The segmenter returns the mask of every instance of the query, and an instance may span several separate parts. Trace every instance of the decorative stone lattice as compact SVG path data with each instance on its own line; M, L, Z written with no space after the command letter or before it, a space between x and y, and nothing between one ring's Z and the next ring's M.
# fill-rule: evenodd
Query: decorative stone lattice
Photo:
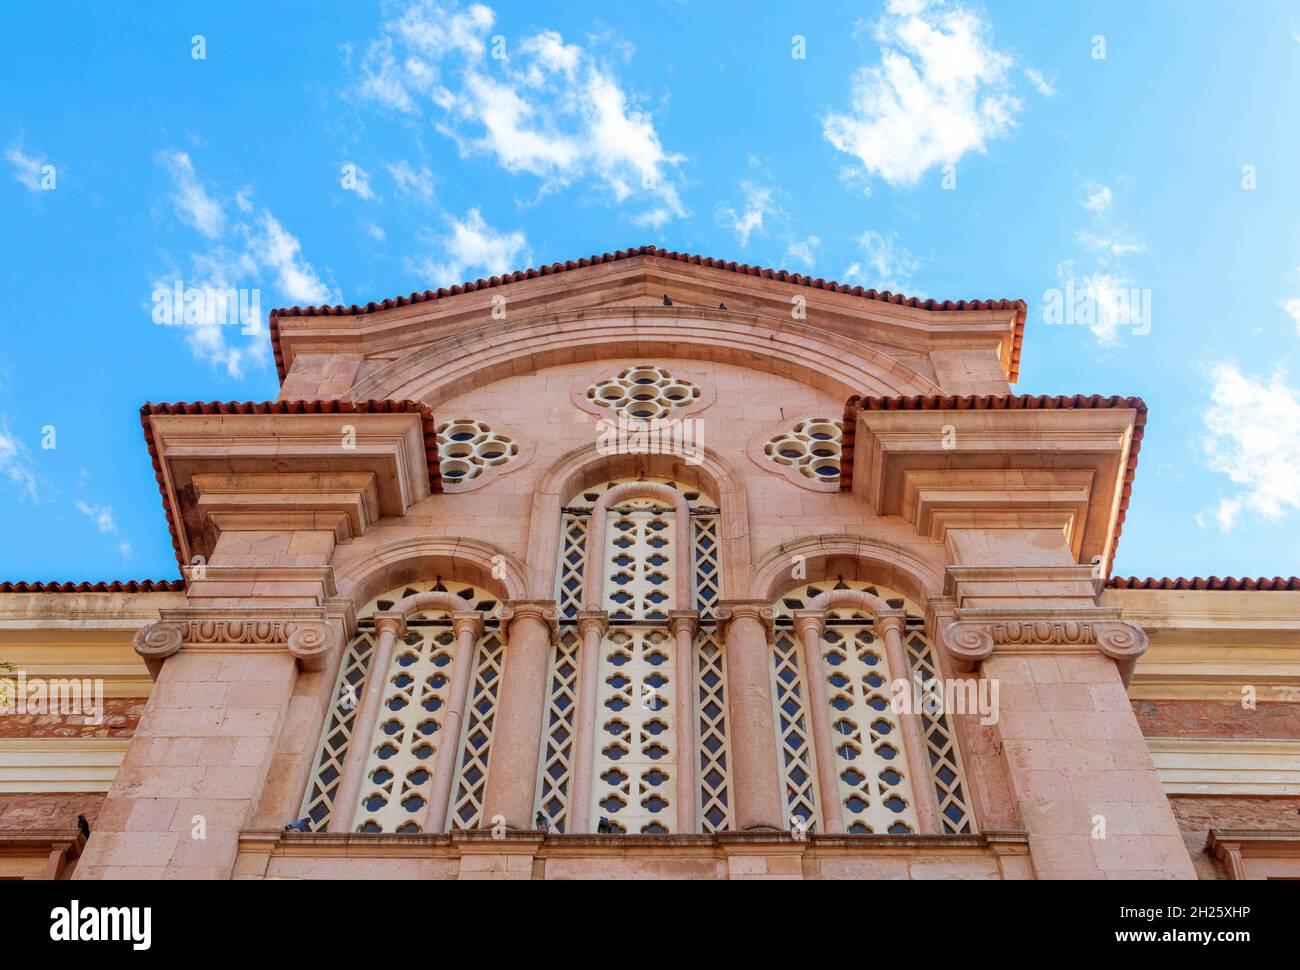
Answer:
M607 573L603 606L609 613L611 620L642 620L666 622L668 610L675 608L672 602L677 554L673 525L674 513L657 507L652 501L637 499L610 511L605 561Z
M360 698L374 647L373 631L362 631L349 645L342 661L334 700L329 710L318 748L315 770L306 791L299 818L308 818L308 831L325 831L332 814L345 759L351 738Z
M599 671L595 765L591 812L593 818L605 817L616 832L663 835L676 829L673 774L676 768L675 708L678 696L673 679L674 639L666 629L626 627L609 631L602 644Z
M835 746L841 811L845 830L855 834L908 834L917 832L916 812L898 717L891 709L890 686L896 675L889 670L883 643L877 642L869 624L828 627L824 633L822 661L826 672L832 736Z
M811 734L805 710L804 674L795 635L789 628L776 630L773 646L772 682L779 750L779 765L785 785L786 823L793 826L793 819L800 818L805 829L812 827L816 820L815 780L816 776Z
M938 808L945 834L971 834L972 820L963 784L959 750L946 712L930 711L923 702L919 709ZM908 659L914 677L919 677L923 684L939 676L932 646L922 629L909 629L904 640Z
M732 828L729 782L729 751L727 742L725 676L725 659L715 631L705 628L700 630L696 653L697 695L698 702L697 715L699 746L699 780L701 824L705 832L720 832Z
M562 515L560 550L560 556L557 571L557 585L555 599L562 622L574 623L583 604L586 539L591 516L567 512Z
M807 479L835 484L839 477L843 421L820 418L805 418L795 423L791 429L771 438L764 447L764 453L771 461L795 470Z
M443 736L442 714L446 705L452 659L457 644L451 630L445 626L412 628L395 647L369 757L365 766L363 787L352 827L359 832L420 832L427 808L437 750L443 744L457 741Z
M837 744L837 760L841 766L840 791L846 803L843 816L847 832L903 832L916 830L915 808L885 812L882 817L891 821L880 829L879 811L853 812L847 802L854 794L845 787L862 774L870 805L890 808L891 796L913 807L919 790L906 779L907 766L896 716L892 713L887 685L892 676L884 672L884 651L869 618L851 609L830 610L823 661L828 681L833 737ZM927 711L923 703L919 709L933 788L946 834L971 834L973 826L957 742L947 713ZM890 607L906 611L904 644L911 675L924 683L940 675L933 649L924 632L924 620L918 608L898 592L862 581L841 579L833 583L812 583L787 592L775 602L779 639L783 623L788 628L793 610L806 608L813 598L830 590L864 591L885 600ZM859 728L859 748L869 741L873 750L883 743L899 751L872 775L868 769L875 765L845 767L844 731L835 726L843 719ZM878 715L896 729L887 736L871 729ZM844 687L853 687L848 708L836 702ZM868 649L882 662L865 665L864 654ZM845 663L832 663L831 651L844 655ZM891 783L894 774L903 779L902 785ZM886 683L876 685L873 671ZM872 779L879 784L877 792L871 792Z
M696 402L700 397L702 388L687 380L674 377L662 367L646 364L626 369L615 377L591 386L587 392L587 398L593 404L623 413L632 418L647 420L665 417L673 411Z
M370 739L359 802L339 810L348 811L352 830L366 832L419 832L426 814L437 750L442 742L466 746L483 739L467 730L471 721L482 731L486 719L486 740L462 758L461 776L472 761L485 780L490 746L490 722L495 710L495 689L473 695L471 702L479 707L467 715L467 729L460 738L443 738L440 732L456 645L448 613L429 609L408 618L408 633L394 648L374 733ZM465 609L492 612L499 603L495 596L469 584L438 580L413 583L382 593L361 608L357 635L345 652L336 684L335 695L319 741L315 769L301 809L311 831L325 831L336 808L334 801L352 736L359 701L369 676L375 641L373 614L408 596L431 591L446 592L465 600ZM502 640L492 619L476 647L476 688L481 686L485 666L490 672L494 653L498 678Z
M490 761L491 743L504 660L504 640L495 629L485 634L478 644L474 676L470 688L470 697L466 712L457 777L453 790L449 828L462 829L479 828Z
M471 481L488 469L504 465L519 454L519 445L511 438L493 430L484 422L471 419L459 419L441 424L436 429L441 476L445 482L453 484Z
M544 731L544 750L537 783L538 801L537 809L547 816L556 831L563 833L567 825L574 733L580 638L574 630L566 628L561 633L553 652L549 676L549 692Z
M604 564L608 578L602 605L616 625L605 635L598 664L598 695L591 819L608 818L616 831L659 834L676 831L675 780L678 744L699 745L698 794L704 831L721 831L731 827L724 658L711 621L720 592L719 517L713 498L688 485L664 478L621 478L587 487L573 497L563 511L556 588L561 644L552 662L546 741L539 771L539 806L559 831L567 824L572 751L572 707L581 647L575 623L583 602L585 557L591 508L610 487L636 481L665 485L681 492L691 511L691 557L695 586L691 603L704 617L692 658L695 682L679 694L673 683L676 642L664 627L674 603L676 559L674 513L650 500L629 500L610 510ZM689 703L694 689L699 702L699 737L677 739L674 706L679 696Z

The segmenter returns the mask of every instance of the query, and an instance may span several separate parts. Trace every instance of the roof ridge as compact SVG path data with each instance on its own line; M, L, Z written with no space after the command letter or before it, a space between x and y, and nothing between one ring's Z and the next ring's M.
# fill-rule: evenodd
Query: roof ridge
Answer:
M1013 383L1018 375L1027 305L1023 299L948 300L922 299L890 291L854 286L790 271L724 260L645 245L562 262L556 262L446 287L370 302L366 304L295 306L270 310L269 325L277 373L282 384L286 374L280 342L278 319L282 317L363 315L506 285L521 281L639 257L652 257L828 291L935 312L957 312L986 310L1016 310L1016 327L1010 361L1010 378Z

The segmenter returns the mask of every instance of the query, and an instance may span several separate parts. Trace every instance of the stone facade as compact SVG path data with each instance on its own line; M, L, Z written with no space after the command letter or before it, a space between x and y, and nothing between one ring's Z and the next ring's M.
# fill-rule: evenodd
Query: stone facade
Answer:
M0 596L0 653L33 683L74 676L103 683L104 720L40 711L0 716L0 874L84 878L1208 878L1276 874L1297 862L1299 591L1288 589L1169 590L1106 582L1132 489L1147 409L1138 398L1029 398L1012 396L1026 317L1022 303L927 304L749 268L643 249L363 307L275 311L271 329L283 390L268 404L146 405L141 417L184 583L132 589L9 587Z

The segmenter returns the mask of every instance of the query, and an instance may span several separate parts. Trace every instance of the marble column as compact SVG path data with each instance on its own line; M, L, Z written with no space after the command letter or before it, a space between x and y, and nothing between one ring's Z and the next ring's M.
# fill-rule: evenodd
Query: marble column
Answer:
M834 740L832 734L821 643L826 623L826 613L822 610L797 610L794 614L794 628L802 643L808 679L808 694L807 703L810 714L816 762L819 807L823 831L833 834L843 833L844 829Z
M447 706L441 725L429 806L424 827L424 832L439 833L444 831L460 740L463 718L474 664L477 644L484 630L483 614L478 611L456 611L452 616L456 647L452 663L451 680L448 691Z
M502 622L506 630L505 660L493 731L492 746L480 825L489 829L499 817L510 829L527 830L532 828L538 764L542 741L543 714L546 704L547 680L558 614L553 601L508 601L501 610Z
M669 614L670 629L675 639L675 651L674 655L676 704L675 729L677 738L676 799L676 833L694 834L700 830L699 815L699 791L697 777L698 754L696 736L694 658L694 640L699 627L699 612L692 610L671 610Z
M593 782L599 663L603 637L608 627L608 612L595 610L582 610L577 613L578 630L582 640L576 696L574 755L570 773L570 785L566 832L580 834L591 832L591 797Z
M939 822L920 711L912 704L909 709L896 712L903 736L903 747L911 779L911 786L921 834L942 834ZM902 639L906 616L903 610L878 615L875 619L875 630L884 640L886 656L892 679L906 681L908 698L913 697L911 676Z
M726 661L729 744L732 762L731 777L735 823L739 830L787 828L779 763L770 674L772 653L770 641L774 612L769 603L755 600L733 600L720 603L716 616L722 631Z
M396 641L406 633L406 619L404 615L380 612L374 616L375 628L378 636L356 717L327 831L334 833L350 833L358 798L364 781L363 773L370 754L371 741L388 680L390 664Z

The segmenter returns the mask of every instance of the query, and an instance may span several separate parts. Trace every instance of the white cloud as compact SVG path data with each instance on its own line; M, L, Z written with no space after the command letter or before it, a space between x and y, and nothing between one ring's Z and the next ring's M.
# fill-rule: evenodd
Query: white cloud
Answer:
M1266 380L1242 374L1233 363L1219 363L1212 368L1211 406L1201 414L1207 431L1200 442L1210 468L1226 476L1238 489L1236 494L1220 500L1213 514L1223 532L1232 529L1246 512L1275 521L1300 508L1300 392L1286 384L1281 369Z
M28 450L21 440L15 437L9 427L7 415L0 413L0 477L6 478L32 501L38 501L38 491L34 463Z
M417 170L409 161L403 159L385 166L394 182L399 196L413 198L425 205L431 205L434 198L434 176L428 167L422 166Z
M1113 191L1108 187L1090 180L1085 186L1086 198L1080 203L1085 209L1096 212L1103 212L1109 210L1113 203Z
M368 201L373 200L377 197L371 188L367 171L357 163L349 162L344 165L345 170L350 167L350 185L344 185L348 190L353 191L361 198Z
M13 167L13 177L27 190L36 194L43 190L42 181L43 174L42 169L47 162L46 158L40 155L30 156L23 153L20 143L6 150L6 157Z
M113 534L118 531L111 506L96 506L79 499L75 503L78 510L92 519L100 533Z
M845 281L880 290L911 292L911 279L920 267L920 262L901 244L897 233L884 234L870 229L859 237L858 244L862 251L861 259L849 264L844 273Z
M1026 76L1037 91L1045 97L1050 97L1055 96L1058 92L1054 85L1048 81L1042 72L1033 68L1027 68L1025 71Z
M747 248L751 233L758 232L762 234L764 227L764 218L780 211L773 201L773 189L750 182L741 182L745 200L741 211L719 204L716 213L719 225L734 232L740 248Z
M823 120L823 134L836 149L856 157L868 173L896 186L913 185L933 166L954 164L970 151L985 152L988 140L1010 134L1020 104L1008 80L1013 58L991 46L991 26L970 8L922 0L891 0L874 33L881 45L879 64L860 69L852 80L852 106L849 112L828 114Z
M1086 229L1081 229L1076 232L1076 239L1088 250L1106 257L1114 258L1133 253L1145 251L1146 247L1144 243L1126 237L1117 233L1104 233L1098 234Z
M450 230L445 236L430 240L440 256L429 254L407 262L408 270L417 275L431 287L455 285L471 279L475 270L488 277L524 268L531 259L524 234L518 231L510 232L499 231L486 223L478 209L472 208L463 220L449 219Z
M1279 301L1279 304L1283 309L1293 320L1296 324L1298 333L1300 333L1300 298L1292 298Z
M124 561L129 561L132 554L132 546L130 542L126 541L118 542L118 550Z
M411 116L433 108L438 130L454 140L463 156L488 155L511 174L528 173L540 179L543 194L588 178L604 186L615 202L642 205L637 220L656 224L686 214L672 176L684 158L665 149L650 114L638 106L640 99L623 88L596 48L568 42L555 30L542 30L507 49L504 57L488 56L489 34L497 18L491 9L479 3L464 10L426 0L415 0L382 26L382 36L369 44L354 90L359 98Z
M811 268L815 263L817 250L821 244L820 238L815 235L810 235L801 240L796 239L789 242L786 251L786 259L798 261Z
M209 239L220 235L225 226L225 214L223 208L207 191L197 176L188 153L179 151L170 152L163 151L156 158L172 178L176 191L173 200L177 216L186 224L196 229Z
M194 356L226 371L230 377L243 378L250 362L260 367L270 363L270 346L261 320L274 303L285 302L304 305L339 302L338 294L301 255L301 243L264 206L258 212L250 189L242 188L232 197L243 217L228 225L221 203L204 188L187 154L163 151L157 158L176 185L177 216L211 240L214 235L214 213L220 213L222 241L211 241L205 248L188 254L189 271L183 271L176 260L173 270L154 279L150 291L172 290L177 279L188 289L241 292L258 318L233 326L210 315L219 307L209 303L203 322L183 324L184 337ZM253 291L257 291L257 305L253 306Z
M363 233L369 238L376 242L384 242L386 238L385 230L373 220L369 219L363 219L359 221L359 225Z

